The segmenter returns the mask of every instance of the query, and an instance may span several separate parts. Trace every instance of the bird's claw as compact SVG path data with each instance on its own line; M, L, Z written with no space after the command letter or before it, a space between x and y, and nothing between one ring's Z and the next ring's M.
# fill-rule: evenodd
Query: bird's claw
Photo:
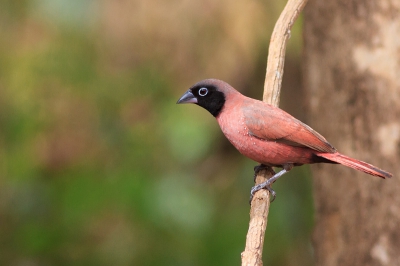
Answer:
M276 196L276 192L272 189L270 185L272 185L267 181L265 182L260 184L253 187L252 187L249 201L250 205L255 193L260 190L263 189L267 189L270 193L271 197L270 199L270 203L271 203L275 200Z
M289 168L291 165L284 167L284 169L277 173L276 173L270 178L264 182L255 186L251 189L251 191L250 204L254 195L258 190L263 189L267 189L270 193L272 197L271 203L272 202L275 200L276 195L275 191L271 188L271 185L279 178L290 170L292 168Z

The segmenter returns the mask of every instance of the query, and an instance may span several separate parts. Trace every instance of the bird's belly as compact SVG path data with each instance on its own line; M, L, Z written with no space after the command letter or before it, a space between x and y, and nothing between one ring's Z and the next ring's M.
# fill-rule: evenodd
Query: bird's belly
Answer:
M311 159L313 154L312 150L306 148L290 146L285 144L270 140L262 140L251 135L243 120L244 119L230 120L228 121L220 119L219 122L221 129L227 138L240 153L257 162L273 166L281 166L288 163L293 163L297 165L311 163Z

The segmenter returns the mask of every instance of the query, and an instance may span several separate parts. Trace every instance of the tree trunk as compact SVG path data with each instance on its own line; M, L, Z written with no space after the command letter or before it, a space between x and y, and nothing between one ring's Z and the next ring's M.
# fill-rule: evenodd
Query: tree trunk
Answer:
M307 103L309 110L307 123L326 137L328 141L344 154L368 162L393 173L394 178L383 180L339 165L312 165L316 214L316 225L313 237L316 261L316 265L400 265L400 64L400 0L342 0L336 1L310 0L305 9L305 21L304 78Z

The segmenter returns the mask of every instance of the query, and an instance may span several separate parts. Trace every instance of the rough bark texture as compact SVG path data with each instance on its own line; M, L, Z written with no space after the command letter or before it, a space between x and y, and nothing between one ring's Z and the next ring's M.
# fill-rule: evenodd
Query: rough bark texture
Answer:
M321 133L342 153L369 162L394 174L392 179L384 180L336 165L319 165L313 166L316 225L313 237L316 260L316 265L400 265L400 24L400 0L342 0L336 1L310 0L305 9L305 27L304 76L307 104L309 108L308 124Z

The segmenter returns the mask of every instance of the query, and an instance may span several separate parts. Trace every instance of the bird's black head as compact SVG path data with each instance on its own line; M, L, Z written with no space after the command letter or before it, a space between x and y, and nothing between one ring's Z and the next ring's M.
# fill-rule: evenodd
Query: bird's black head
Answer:
M224 93L218 90L218 85L213 83L208 80L202 81L193 86L178 100L177 104L184 103L194 103L202 107L211 113L215 118L220 113L224 105L225 101L225 97Z

